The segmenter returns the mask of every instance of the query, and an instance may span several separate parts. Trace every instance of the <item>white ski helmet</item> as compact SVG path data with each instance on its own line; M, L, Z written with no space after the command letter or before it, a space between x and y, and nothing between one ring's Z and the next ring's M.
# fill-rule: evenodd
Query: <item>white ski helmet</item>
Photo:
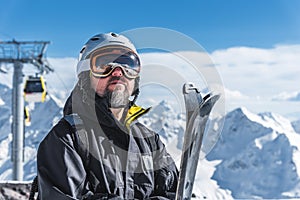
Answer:
M82 48L80 52L78 61L77 66L77 74L78 78L81 72L90 70L90 61L89 57L91 53L97 49L107 46L118 46L128 48L130 49L138 56L135 46L132 43L127 37L111 32L110 33L98 34L90 38L85 44Z

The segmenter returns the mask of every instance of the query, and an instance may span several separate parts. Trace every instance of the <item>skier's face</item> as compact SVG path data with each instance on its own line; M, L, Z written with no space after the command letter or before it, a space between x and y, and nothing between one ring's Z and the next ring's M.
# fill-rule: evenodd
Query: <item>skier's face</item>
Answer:
M116 91L121 94L121 93L129 95L128 97L133 93L134 87L134 83L135 83L134 79L129 79L124 76L124 72L121 68L117 67L113 71L110 75L104 78L97 78L92 75L91 76L91 85L92 87L99 96L103 96L109 92L113 92Z

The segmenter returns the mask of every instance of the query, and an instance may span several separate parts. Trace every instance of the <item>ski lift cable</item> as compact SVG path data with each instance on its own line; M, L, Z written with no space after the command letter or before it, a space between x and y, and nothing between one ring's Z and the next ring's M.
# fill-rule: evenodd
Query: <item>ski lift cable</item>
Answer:
M56 71L53 72L57 78L59 82L61 82L63 90L62 91L67 93L68 92L68 88L67 88L66 84ZM54 95L50 92L55 91L55 89L51 84L47 84L47 89L48 87L47 92L47 96L48 94L50 98L51 97Z
M59 74L55 71L54 72L54 73L62 84L65 91L66 92L68 92L68 88L67 88L66 84Z
M65 92L69 91L68 90L68 89L65 83L58 73L56 72L58 71L54 70L51 65L49 61L47 59L46 63L47 61L47 67L48 65L50 69L53 69L52 71L51 72L56 75L58 79L62 84ZM48 84L47 87L49 86Z
M65 82L58 73L54 70L54 72L53 72L57 78L59 82L61 82L63 90L61 90L67 94L69 91L68 87L67 87ZM51 91L55 91L55 89L51 84L47 84L47 89L48 87L47 94L48 95L53 99L53 97L57 97L51 93L53 92ZM60 111L59 109L56 114L60 112Z

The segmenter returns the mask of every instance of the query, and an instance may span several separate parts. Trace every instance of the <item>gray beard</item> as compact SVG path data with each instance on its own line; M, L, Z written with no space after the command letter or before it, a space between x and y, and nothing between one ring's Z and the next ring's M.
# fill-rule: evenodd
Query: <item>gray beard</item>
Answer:
M109 95L110 99L110 107L113 108L118 108L125 107L127 106L129 102L129 98L130 96L127 90L123 91L125 92L118 90L114 90L112 93L111 91Z

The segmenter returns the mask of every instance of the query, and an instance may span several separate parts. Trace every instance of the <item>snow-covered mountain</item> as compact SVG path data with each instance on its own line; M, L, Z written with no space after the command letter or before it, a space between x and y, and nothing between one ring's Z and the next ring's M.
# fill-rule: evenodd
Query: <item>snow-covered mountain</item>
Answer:
M296 132L300 134L300 120L296 120L298 121L293 121L292 124L293 127Z
M185 115L177 113L174 110L167 101L161 101L160 103L152 108L151 108L150 112L141 119L141 122L156 132L160 135L163 142L169 146L171 142L176 142L176 146L175 144L176 149L181 149L182 147L182 138L184 133L185 125Z
M241 108L228 113L225 117L225 123L223 129L222 134L215 147L207 157L209 161L220 160L212 179L216 180L220 187L231 191L233 197L239 199L260 197L265 199L300 198L300 150L300 134L296 133L291 123L286 119L278 115L271 113L264 113L257 115L250 112L245 108Z
M212 150L205 158L200 160L194 186L194 192L197 198L204 199L262 198L300 198L300 186L299 182L300 178L300 145L299 122L291 122L279 115L271 113L254 114L250 112L245 108L239 108L229 113L220 120L214 120L214 123L218 123L223 120L225 121L221 136ZM31 110L31 125L25 128L25 133L24 180L31 181L36 174L36 151L38 144L51 128L61 117L62 105L55 97L50 96L45 103L28 104ZM168 150L172 155L179 167L181 150L185 125L185 114L176 113L167 101L163 101L152 108L151 111L140 121L152 129L158 132L165 143ZM11 88L0 84L0 180L10 180L12 172L12 164L10 160L12 135L10 130L11 124Z

